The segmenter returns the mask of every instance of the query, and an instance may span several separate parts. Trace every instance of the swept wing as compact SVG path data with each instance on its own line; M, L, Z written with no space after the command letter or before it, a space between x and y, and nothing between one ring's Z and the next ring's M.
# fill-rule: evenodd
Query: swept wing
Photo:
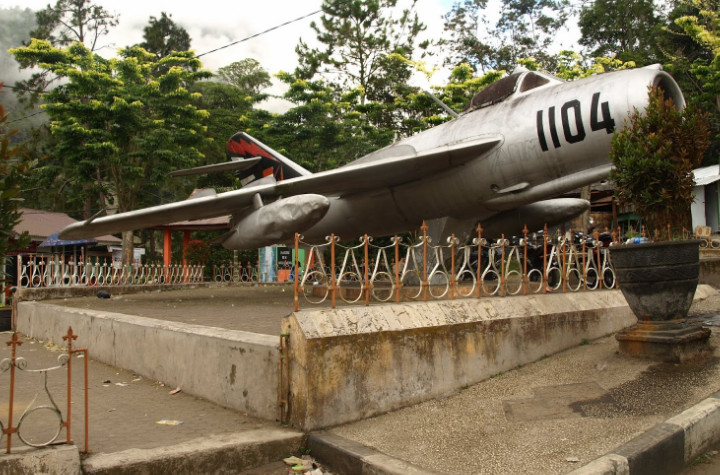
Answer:
M73 224L62 230L59 236L63 239L75 239L150 227L179 221L207 218L236 213L253 204L254 196L258 195L264 199L273 200L277 198L310 193L331 196L339 196L396 186L418 180L466 163L481 156L503 141L501 136L486 137L479 137L417 153L409 147L398 147L400 155L387 157L392 153L392 146L375 161L363 161L333 170L294 178L275 183L248 187L215 195L187 200L98 218Z

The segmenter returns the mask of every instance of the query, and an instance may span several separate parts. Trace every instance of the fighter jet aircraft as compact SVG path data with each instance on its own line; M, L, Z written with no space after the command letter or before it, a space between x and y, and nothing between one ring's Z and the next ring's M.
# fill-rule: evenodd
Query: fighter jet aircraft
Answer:
M93 219L67 226L60 234L61 239L76 239L160 225L178 221L232 215L230 231L221 238L223 246L232 249L245 249L292 241L296 232L302 233L307 241L321 241L331 233L351 240L365 233L376 237L417 229L425 219L430 223L432 233L438 237L469 232L479 220L490 236L504 232L515 233L525 225L534 230L545 223L562 223L589 208L586 200L556 197L608 177L611 167L608 157L612 134L635 108L642 110L648 104L648 87L658 87L681 108L685 102L677 83L657 65L645 68L606 73L568 83L546 73L530 71L515 72L480 91L462 113L448 122L399 141L337 169L313 174L245 133L236 134L227 145L233 161L209 166L241 169L246 185L237 190ZM195 169L177 174L204 171Z

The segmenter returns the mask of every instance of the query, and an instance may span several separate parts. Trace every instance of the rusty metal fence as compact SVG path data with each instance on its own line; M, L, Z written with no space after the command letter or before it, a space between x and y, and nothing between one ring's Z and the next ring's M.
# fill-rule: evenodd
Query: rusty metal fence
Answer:
M550 236L546 227L542 232L530 235L526 227L520 237L509 239L504 236L491 242L483 238L481 225L471 244L461 245L453 234L444 243L434 244L427 234L427 226L423 225L416 243L405 243L398 235L392 238L390 244L383 246L373 244L373 238L365 235L354 245L343 245L337 236L331 234L321 246L304 243L301 235L296 235L296 253L301 246L308 249L305 267L301 274L299 263L295 266L295 310L299 308L300 294L308 304L328 304L334 309L338 298L348 304L410 300L422 300L509 295L606 289L615 287L615 275L609 260L608 245L617 242L616 233L595 233L591 236L561 230Z
M218 282L231 283L248 282L257 283L259 280L258 264L253 266L249 260L246 265L239 263L235 264L231 262L227 265L213 266L213 281Z
M89 416L88 393L88 352L86 348L73 348L73 342L78 338L70 327L63 340L67 342L67 350L58 357L58 365L49 368L29 369L26 359L18 355L18 349L24 342L19 339L18 334L14 333L6 345L11 347L11 356L0 361L0 375L8 373L9 385L8 411L5 425L0 419L0 437L6 437L6 452L11 453L12 449L13 435L17 435L21 442L28 446L39 448L56 444L64 427L66 435L65 444L72 444L72 355L83 354L84 367L84 452L89 452ZM14 419L15 402L17 390L16 379L18 372L39 376L42 384L25 408L15 424ZM48 387L48 374L54 371L61 371L64 367L67 372L67 405L64 419L61 409L56 403ZM48 400L42 405L35 405L38 398Z
M204 265L174 265L148 264L114 265L110 259L90 258L76 261L62 255L19 255L17 261L17 288L39 288L97 286L112 287L134 285L165 285L204 282Z

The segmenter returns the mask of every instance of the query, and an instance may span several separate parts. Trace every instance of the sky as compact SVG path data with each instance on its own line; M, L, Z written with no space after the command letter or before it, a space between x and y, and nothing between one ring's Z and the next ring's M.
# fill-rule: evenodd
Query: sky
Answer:
M118 48L142 42L143 28L148 25L150 16L160 17L162 12L170 14L173 21L187 30L192 40L191 48L201 57L204 67L214 71L233 62L248 58L254 58L272 75L280 71L292 71L298 62L295 48L300 38L311 44L315 41L314 31L309 27L312 20L318 21L321 15L317 14L257 37L212 53L208 52L319 10L322 0L270 0L262 1L234 0L203 0L195 2L183 2L164 0L94 0L112 14L119 14L119 24L99 41L103 48L97 52L106 57L113 56ZM417 0L416 9L421 20L428 27L423 36L432 39L441 37L443 29L443 16L451 7L454 0ZM36 10L44 8L56 0L0 0L0 8L18 7ZM427 79L419 72L414 79L418 86L428 87ZM433 84L441 84L447 75L440 72L429 81ZM267 92L271 94L281 94L281 85L277 84ZM278 103L265 105L270 110L280 107ZM411 0L400 0L399 5L409 5ZM487 10L494 13L500 9L491 7Z

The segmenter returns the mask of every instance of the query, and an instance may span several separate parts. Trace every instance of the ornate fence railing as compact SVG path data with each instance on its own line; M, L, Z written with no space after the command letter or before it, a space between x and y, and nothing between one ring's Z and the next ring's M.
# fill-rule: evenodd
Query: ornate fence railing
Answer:
M572 292L615 287L615 276L609 261L608 245L616 240L615 235L596 233L592 236L569 232L558 232L551 236L545 227L544 232L529 234L525 228L520 237L509 239L504 236L492 242L483 239L481 226L471 244L461 245L454 235L447 238L445 243L433 244L427 233L427 228L424 224L417 242L405 244L399 236L394 236L386 246L374 245L372 236L361 236L359 244L343 245L337 236L331 234L321 246L305 243L301 235L296 235L296 252L301 246L307 249L305 267L302 273L299 265L295 265L295 309L299 309L299 294L309 304L319 304L327 302L334 308L338 298L347 303L362 303L410 300L423 300L557 292Z
M11 357L0 360L0 375L8 373L9 396L7 402L8 413L4 423L0 420L0 438L5 437L7 454L12 452L13 435L17 435L21 442L28 446L38 448L56 444L64 427L66 436L65 443L72 444L72 370L73 354L82 353L84 358L84 452L89 452L89 414L88 391L88 352L86 348L73 348L73 342L77 337L70 327L63 339L67 344L66 352L59 355L57 366L29 370L26 358L18 356L18 349L24 342L20 340L17 333L13 333L12 338L5 343L10 347ZM18 372L37 376L39 385L33 396L26 403L22 413L15 424L14 416L16 397L18 390L17 380ZM48 387L48 374L63 369L67 371L66 388L67 405L64 416ZM32 393L25 390L26 395ZM43 404L37 402L45 400Z
M160 285L181 284L186 283L190 284L204 282L204 266L198 265L174 265L166 266L159 264L148 264L114 265L110 259L91 258L75 261L63 255L19 255L17 262L17 288L39 288L62 287L97 286Z
M224 282L228 283L233 282L259 282L259 273L257 265L253 266L250 261L245 265L239 263L233 264L232 262L227 265L213 266L213 280L216 282Z

